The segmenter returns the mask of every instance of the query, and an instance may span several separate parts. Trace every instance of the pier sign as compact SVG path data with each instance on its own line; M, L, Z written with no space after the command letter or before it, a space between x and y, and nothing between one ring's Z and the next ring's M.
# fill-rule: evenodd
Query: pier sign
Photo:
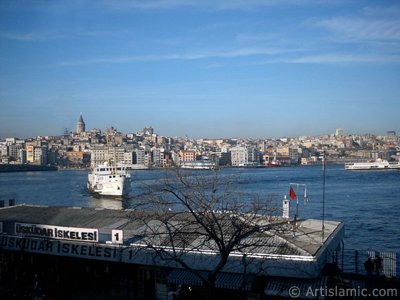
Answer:
M119 249L115 247L111 247L108 245L104 245L96 243L75 242L71 241L51 239L45 239L34 237L28 237L4 235L0 235L0 249L4 249L16 251L24 251L34 253L81 258L90 259L112 261L117 261L119 258Z
M98 229L82 228L70 227L66 227L51 225L37 224L21 223L15 222L15 234L21 234L29 236L48 238L67 240L93 242L98 242Z
M123 244L123 230L112 230L111 237L112 235L112 243L115 244Z

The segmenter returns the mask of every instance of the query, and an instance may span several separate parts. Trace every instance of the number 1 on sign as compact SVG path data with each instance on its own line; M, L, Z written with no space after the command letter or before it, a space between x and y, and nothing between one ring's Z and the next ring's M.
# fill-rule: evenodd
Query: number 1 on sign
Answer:
M123 242L123 231L121 230L112 230L112 234L111 232L112 238L112 243L118 244L122 244Z

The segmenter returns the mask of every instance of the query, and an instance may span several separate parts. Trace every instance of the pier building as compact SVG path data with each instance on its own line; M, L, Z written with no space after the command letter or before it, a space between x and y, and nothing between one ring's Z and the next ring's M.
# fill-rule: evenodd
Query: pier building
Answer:
M135 299L139 297L155 299L166 299L171 292L175 292L178 287L183 294L202 290L202 281L191 271L158 256L153 249L162 249L166 252L178 250L169 248L162 238L157 241L151 241L145 236L150 227L144 225L143 220L158 230L162 230L156 213L130 210L115 210L99 208L59 207L19 205L0 209L0 252L2 273L1 286L13 283L8 287L23 292L38 284L44 293L72 297L77 294L100 293L93 297L121 296L121 299ZM244 252L231 253L225 266L218 274L215 284L218 293L234 298L240 293L247 293L256 299L263 299L268 296L276 295L281 283L290 281L292 285L299 286L305 282L310 286L321 286L326 280L322 270L339 256L337 252L343 249L344 223L325 220L323 228L320 220L309 219L286 223L287 230L262 233L261 242ZM192 250L185 252L185 262L200 274L206 274L214 269L220 255L212 247L204 248L195 233L187 238ZM261 217L259 222L266 222Z

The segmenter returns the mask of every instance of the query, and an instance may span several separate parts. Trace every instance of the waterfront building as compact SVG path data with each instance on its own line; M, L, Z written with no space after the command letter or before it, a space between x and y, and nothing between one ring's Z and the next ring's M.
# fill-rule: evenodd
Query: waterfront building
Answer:
M171 153L172 162L173 161L175 165L178 165L179 163L180 157L179 159L179 154L177 152L173 151Z
M0 156L7 156L8 154L8 149L7 144L2 142L1 144L0 142Z
M85 123L83 119L82 113L81 113L77 123L76 126L76 133L79 134L80 134L85 132Z
M58 155L58 151L57 151L53 149L47 149L46 154L46 164L51 165L56 165L58 163L59 159Z
M146 165L146 151L143 149L135 149L134 151L136 155L136 162L133 163L135 164L142 165Z
M259 151L256 147L252 146L238 146L230 149L231 157L231 165L234 166L248 166L259 165L261 160L260 153Z
M46 164L46 147L37 146L31 145L27 145L26 148L26 159L28 163L39 165L43 165Z
M44 207L20 205L0 209L0 222L2 230L0 234L0 254L11 270L16 270L17 273L1 274L5 276L15 276L15 280L34 279L36 274L46 274L39 279L44 287L57 287L56 293L65 289L71 298L84 291L93 292L96 285L101 285L103 294L122 289L124 295L130 292L131 298L140 297L155 299L166 299L169 291L178 285L201 289L202 283L193 273L159 257L155 249L161 249L167 253L170 249L167 236L160 235L159 241L149 246L149 238L146 233L162 230L157 213L102 209L67 207ZM290 282L294 285L303 281L311 285L326 282L327 278L322 272L326 265L341 257L340 252L343 248L344 226L341 222L325 221L324 225L318 220L299 220L293 224L286 221L281 224L288 230L265 232L264 237L257 235L247 237L245 243L261 238L260 243L242 252L231 253L225 266L217 275L216 287L225 295L235 295L239 290L258 294L259 298L272 293L271 281L279 284ZM214 270L218 261L218 253L215 247L210 244L203 244L195 234L188 239L185 261L194 271L205 274ZM259 219L260 225L269 222L267 217ZM30 268L22 267L28 260ZM148 219L146 225L139 220ZM187 222L183 219L175 224L179 227L179 222Z
M36 274L40 274L40 284L47 289L46 293L58 295L62 293L66 298L96 292L95 286L100 287L102 298L116 291L130 298L166 299L169 292L179 285L183 288L191 287L201 292L203 282L191 272L157 256L156 248L166 252L172 251L159 218L160 214L148 212L69 207L44 207L19 205L0 209L0 223L2 227L0 234L0 249L3 265L7 264L8 268L2 270L2 278L9 278L17 283L17 287L24 282L33 282ZM216 288L223 296L234 296L241 291L250 294L257 299L263 299L275 291L271 283L281 284L290 282L292 286L322 286L328 278L321 271L336 258L340 258L343 248L344 226L341 222L325 221L323 228L320 220L299 220L293 224L286 221L282 223L288 229L277 232L273 230L248 236L245 243L257 238L261 238L260 243L242 252L231 253L225 266L217 275ZM191 266L193 271L205 276L215 268L218 261L218 253L214 245L200 242L201 238L194 233L187 236L187 250L183 255L186 264ZM155 229L148 226L155 226L160 235L157 242L149 243L149 233ZM260 224L267 222L267 218L260 218ZM176 221L177 227L186 220ZM148 227L141 220L147 219ZM172 218L175 212L170 212Z
M135 160L136 162L136 153L133 151L129 151L124 153L124 164L129 165L136 163Z
M19 155L19 151L24 148L22 144L10 144L8 147L8 156L15 160L18 160Z
M46 147L34 147L34 159L36 163L36 164L45 165L47 162L47 151Z
M18 158L18 162L22 164L25 164L27 162L27 158L26 149L20 149L19 151Z
M180 162L196 161L196 152L192 150L180 150L179 153L179 158Z
M248 162L248 153L246 148L244 147L238 146L240 147L234 147L230 149L231 155L231 162L232 166L243 166L247 164Z
M172 166L173 162L172 155L172 153L164 151L164 152L160 153L162 154L161 159L162 168L163 167L168 167Z
M295 147L289 147L289 155L291 162L291 164L298 164L299 162L299 148Z
M218 158L219 166L227 166L231 165L231 152L229 151L220 151L222 152L217 152L216 154Z
M9 163L8 150L8 148L6 144L4 143L0 143L0 163Z
M161 149L157 148L156 148L152 150L152 159L153 165L157 166L161 166L163 157Z
M81 165L85 162L84 159L84 152L80 151L69 151L67 152L66 153L66 157L69 164L77 166L77 165Z
M151 151L146 151L145 154L145 161L144 165L147 166L147 167L152 165L152 155Z
M299 148L297 147L290 146L287 146L283 147L278 147L276 150L277 157L279 157L279 160L282 161L286 161L290 164L298 164L299 162Z
M249 162L256 164L260 164L261 160L261 157L259 149L255 147L249 147L247 148L248 154L248 158Z

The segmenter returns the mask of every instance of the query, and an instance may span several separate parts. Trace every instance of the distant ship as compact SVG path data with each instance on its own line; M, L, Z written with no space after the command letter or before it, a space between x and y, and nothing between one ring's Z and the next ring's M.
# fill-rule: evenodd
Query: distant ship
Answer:
M345 169L348 170L382 170L399 169L400 171L400 162L389 162L385 160L379 159L375 160L377 161L369 162L365 162L349 163L345 164Z
M205 170L209 170L216 169L218 166L216 162L209 160L203 160L199 161L195 161L181 162L180 167L180 168L187 169Z
M113 166L106 163L105 164L99 165L91 170L88 175L87 187L90 192L95 193L100 195L111 196L127 196L131 191L131 178L125 166L117 165Z
M274 160L268 163L267 164L266 166L269 167L282 167L282 163L281 162L277 160Z

